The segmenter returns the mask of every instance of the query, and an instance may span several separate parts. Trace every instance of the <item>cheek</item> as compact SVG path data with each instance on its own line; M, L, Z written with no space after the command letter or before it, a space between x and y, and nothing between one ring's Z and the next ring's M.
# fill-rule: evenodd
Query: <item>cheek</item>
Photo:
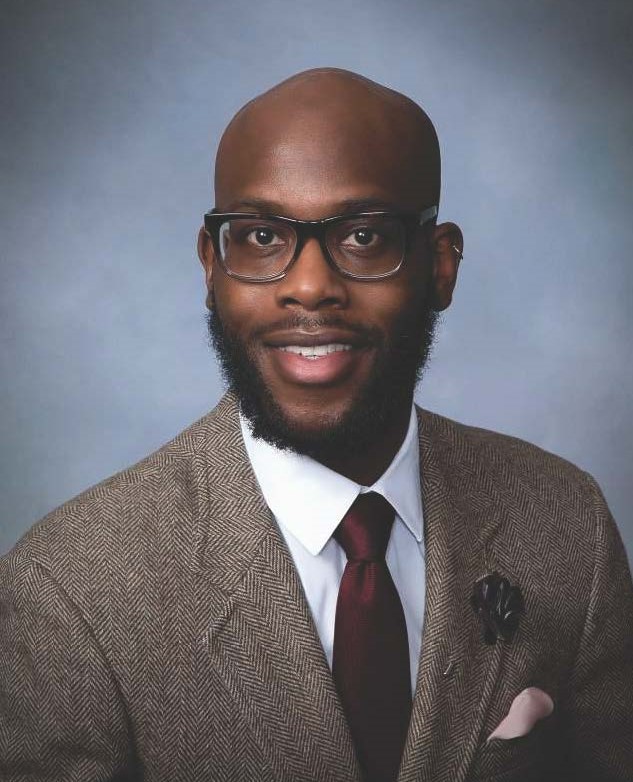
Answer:
M266 316L270 309L272 297L268 292L265 287L241 282L231 279L224 273L215 286L215 304L218 314L225 326L235 333L242 333L251 331L265 320Z
M408 316L418 310L424 300L424 289L419 280L414 281L408 278L398 279L368 284L365 289L358 290L356 296L351 297L351 305L354 312L358 313L359 319L369 320L381 329L388 331Z

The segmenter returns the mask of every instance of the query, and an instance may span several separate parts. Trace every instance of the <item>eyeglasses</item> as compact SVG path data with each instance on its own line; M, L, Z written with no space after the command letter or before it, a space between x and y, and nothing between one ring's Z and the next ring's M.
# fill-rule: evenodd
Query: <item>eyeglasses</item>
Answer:
M205 229L211 239L218 261L229 276L248 282L266 282L281 279L299 256L307 239L312 237L316 239L327 262L343 276L357 280L380 280L396 274L400 268L417 229L435 219L438 212L437 206L432 206L419 213L398 213L379 211L329 217L321 220L303 221L281 216L244 213L223 213L212 210L204 215Z

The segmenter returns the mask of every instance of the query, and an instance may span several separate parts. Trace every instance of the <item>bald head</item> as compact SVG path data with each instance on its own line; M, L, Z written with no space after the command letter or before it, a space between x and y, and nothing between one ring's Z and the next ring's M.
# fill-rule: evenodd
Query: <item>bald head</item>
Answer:
M315 219L324 215L314 211L327 211L327 202L352 200L364 190L368 201L380 201L384 190L389 190L389 200L396 200L403 209L423 209L439 201L440 179L440 158L437 137L431 121L422 109L407 97L359 75L343 70L328 68L311 70L295 75L247 103L233 118L222 136L217 155L215 175L216 205L225 210L236 201L248 201L251 195L292 208L292 202L303 204Z

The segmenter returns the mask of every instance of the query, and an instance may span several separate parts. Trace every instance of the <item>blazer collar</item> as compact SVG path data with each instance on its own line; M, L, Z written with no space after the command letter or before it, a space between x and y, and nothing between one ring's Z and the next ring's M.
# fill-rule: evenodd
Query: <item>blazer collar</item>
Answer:
M215 408L193 428L193 463L192 477L197 503L197 512L191 564L194 571L204 573L206 578L227 593L232 593L262 547L264 539L272 534L274 526L246 454L240 428L237 402L232 393L226 393Z

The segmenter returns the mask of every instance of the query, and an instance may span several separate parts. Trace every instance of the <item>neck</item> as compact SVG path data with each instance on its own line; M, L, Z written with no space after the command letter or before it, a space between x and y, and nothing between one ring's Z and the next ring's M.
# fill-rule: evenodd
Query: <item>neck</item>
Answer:
M325 466L359 484L366 486L370 486L383 474L390 464L404 441L409 425L411 410L411 399L408 406L402 406L392 421L377 432L376 436L369 445L357 453L344 453L317 459Z

